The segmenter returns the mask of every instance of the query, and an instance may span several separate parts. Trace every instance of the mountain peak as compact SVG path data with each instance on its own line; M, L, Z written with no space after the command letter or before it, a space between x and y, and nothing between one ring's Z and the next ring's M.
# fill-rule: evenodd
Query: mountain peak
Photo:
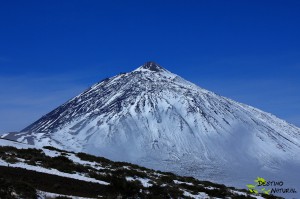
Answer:
M138 69L145 69L151 71L158 72L165 71L165 69L156 63L152 61L149 61L147 62Z

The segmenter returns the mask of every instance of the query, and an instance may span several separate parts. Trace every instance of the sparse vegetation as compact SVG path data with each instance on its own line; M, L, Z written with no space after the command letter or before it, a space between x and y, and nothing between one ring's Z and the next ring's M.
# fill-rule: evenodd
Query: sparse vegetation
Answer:
M82 160L93 162L101 163L104 164L102 163L106 164L104 163L110 164L113 162L107 159L106 158L93 156L85 153L80 152L80 153L75 154L78 156L76 157L78 157Z
M74 152L69 152L65 150L60 149L50 146L45 146L42 148L46 149L59 152L66 153L72 153Z
M36 190L33 187L26 183L21 181L12 181L8 179L1 177L0 178L0 198L6 199L10 199L27 198L33 199L37 198Z
M109 183L109 185L103 185L69 178L31 171L25 169L0 166L0 198L14 199L14 193L23 198L36 198L36 189L65 195L73 195L85 197L96 197L100 195L106 198L116 198L121 195L124 198L191 198L183 195L185 190L192 194L196 195L202 192L207 194L212 197L216 197L221 198L230 197L234 199L253 198L249 194L244 196L232 193L233 188L229 188L224 185L205 181L200 181L192 177L181 177L169 172L156 171L125 162L114 162L102 157L97 157L83 153L72 153L52 147L43 147L46 149L58 152L56 157L47 156L42 149L19 149L12 147L0 147L0 158L10 164L22 161L28 164L51 169L56 169L62 172L69 173L80 173L91 178L104 181ZM69 158L72 154L76 155L79 159L92 163L85 165L74 162ZM151 186L144 187L139 179L146 179ZM278 197L266 195L266 198L274 199ZM93 167L92 164L96 164L100 167ZM175 183L175 179L183 183ZM60 196L55 198L69 198ZM129 176L132 180L126 180ZM210 190L206 187L214 187Z

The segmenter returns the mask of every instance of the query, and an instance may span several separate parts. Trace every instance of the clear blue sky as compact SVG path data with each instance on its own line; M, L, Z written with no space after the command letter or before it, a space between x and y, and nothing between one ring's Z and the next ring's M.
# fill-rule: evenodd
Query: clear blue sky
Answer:
M300 127L300 1L228 0L195 0L169 1L165 0L119 1L112 0L102 1L52 0L20 1L10 0L0 2L0 133L20 130L38 118L101 79L123 72L131 71L149 60L155 61L169 70L203 87L219 94L256 107L271 113Z

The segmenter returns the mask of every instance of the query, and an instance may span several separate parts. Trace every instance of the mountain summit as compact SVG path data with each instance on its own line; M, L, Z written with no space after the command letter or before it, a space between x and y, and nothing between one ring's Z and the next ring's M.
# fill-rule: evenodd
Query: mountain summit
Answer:
M39 146L49 145L67 150L80 151L109 158L113 160L130 162L156 169L176 172L177 174L190 175L201 179L205 179L236 186L244 186L258 176L280 180L289 179L285 184L296 182L300 177L295 168L299 168L300 162L300 129L270 114L250 106L236 102L199 87L170 72L153 62L148 62L135 70L109 78L103 80L44 116L20 132L6 135L3 137Z
M159 65L154 62L151 61L147 62L138 69L144 69L156 72L160 72L165 71L165 69Z

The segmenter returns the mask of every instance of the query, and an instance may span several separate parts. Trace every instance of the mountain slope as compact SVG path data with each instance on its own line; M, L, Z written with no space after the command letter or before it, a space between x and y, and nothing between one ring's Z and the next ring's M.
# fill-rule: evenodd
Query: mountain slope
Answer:
M296 169L300 164L300 129L270 114L249 106L234 101L201 88L187 81L152 62L149 62L129 73L125 73L103 80L46 115L20 132L8 134L4 137L39 146L49 145L77 152L82 151L120 161L126 161L156 169L175 172L182 175L192 175L198 178L224 183L241 187L259 175L271 179L284 180L292 186L300 177Z
M116 198L121 195L124 198L198 198L198 199L227 197L234 198L278 198L271 195L254 195L249 193L244 190L238 190L233 187L229 188L223 185L200 181L190 177L182 177L169 173L151 170L128 163L114 162L104 158L97 157L82 153L76 153L64 151L52 147L36 148L23 144L0 139L0 198L28 198L32 199L37 198L41 199L50 197L53 198L62 195L78 199L78 197L101 198Z

